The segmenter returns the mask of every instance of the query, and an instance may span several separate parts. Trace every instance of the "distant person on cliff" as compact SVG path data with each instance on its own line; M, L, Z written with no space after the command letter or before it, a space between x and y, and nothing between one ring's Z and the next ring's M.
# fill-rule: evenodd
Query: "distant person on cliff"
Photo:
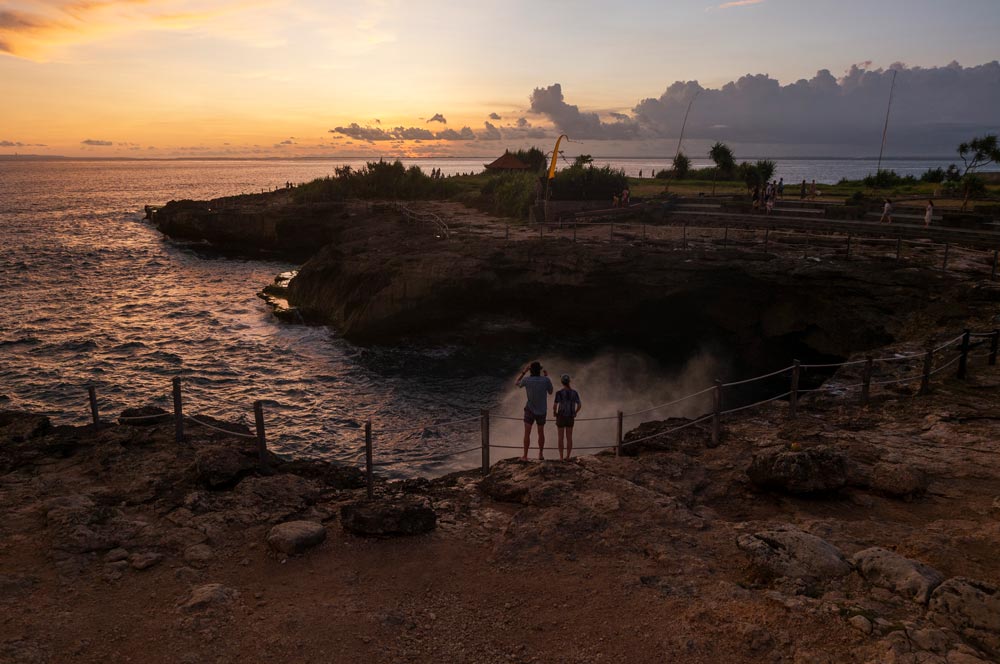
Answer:
M817 186L814 178L810 184L809 195L810 200L815 200L817 193Z
M623 190L621 194L621 207L628 207L630 203L630 191L627 185Z
M933 200L929 200L925 210L924 224L925 228L929 226L932 220L935 208Z
M892 203L890 199L886 198L884 201L883 213L880 219L880 223L885 223L892 224L892 211L893 207Z
M777 187L777 197L779 200L783 199L784 191L784 185L783 178L780 178Z
M558 447L560 460L569 460L572 454L573 440L573 430L575 418L582 408L582 404L578 392L570 387L570 375L564 373L561 377L562 389L555 394L553 412L556 422L558 437ZM564 455L564 436L566 441L565 456Z
M524 410L524 437L523 441L524 449L522 460L526 460L530 446L530 437L532 426L537 424L539 453L539 460L544 459L544 446L545 440L544 429L547 411L547 395L552 394L554 390L552 383L538 361L534 361L522 371L516 382L516 387L526 389L527 400ZM530 372L530 376L524 376Z
M806 198L807 184L806 180L804 178L803 180L800 189L800 200L804 200Z
M760 205L760 200L761 192L760 187L758 184L754 189L752 195L752 209L755 213L759 209Z

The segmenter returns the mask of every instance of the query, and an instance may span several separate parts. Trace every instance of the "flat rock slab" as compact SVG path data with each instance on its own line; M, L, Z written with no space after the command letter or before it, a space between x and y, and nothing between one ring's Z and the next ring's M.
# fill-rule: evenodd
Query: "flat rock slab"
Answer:
M737 540L737 545L748 557L752 565L775 576L817 580L842 577L850 573L851 569L842 552L836 547L822 539L790 526L782 526L775 529L740 536Z
M186 612L197 612L210 610L230 604L240 594L235 590L216 583L204 585L193 589L189 597L178 605L180 610Z
M266 538L268 545L275 550L287 554L298 554L325 541L327 534L326 528L321 523L314 521L298 520L284 523L274 526L269 532Z
M872 489L892 497L908 500L926 493L929 483L926 474L919 469L907 465L892 463L878 463L873 467L870 485Z
M933 592L944 580L941 574L928 566L880 547L875 547L856 552L851 561L861 576L871 584L886 589L925 605Z
M991 655L1000 659L1000 588L992 584L963 577L954 577L944 582L933 591L928 607L928 616L937 624L954 629L971 643L983 649Z
M848 460L844 453L830 446L814 446L795 451L782 448L768 450L754 456L747 471L748 476L754 484L762 488L777 489L794 494L811 494L826 493L838 490L846 486L848 478Z
M366 536L392 536L421 534L433 530L436 526L436 513L425 500L413 496L404 498L361 501L345 505L341 509L342 527L350 533Z
M495 500L539 506L550 506L558 503L565 499L578 499L574 489L580 485L587 471L577 464L572 464L556 461L541 461L503 460L494 465L487 476L479 484L481 491Z

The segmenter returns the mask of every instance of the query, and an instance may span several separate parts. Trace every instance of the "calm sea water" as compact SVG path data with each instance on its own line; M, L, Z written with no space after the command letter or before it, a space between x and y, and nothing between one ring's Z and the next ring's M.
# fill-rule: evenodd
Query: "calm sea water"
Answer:
M432 424L475 416L482 407L516 417L523 402L511 382L525 362L540 357L554 373L569 372L576 376L589 416L641 409L700 388L718 372L710 358L692 358L687 368L666 375L645 357L600 349L564 349L543 338L535 344L493 345L488 349L426 342L374 348L356 348L326 328L287 325L277 321L254 293L280 272L297 267L286 263L227 259L202 255L167 240L140 218L142 206L183 198L201 199L271 188L330 174L335 162L0 162L0 276L5 284L0 322L0 408L23 408L49 413L57 422L87 422L86 384L96 384L102 411L109 419L126 407L154 403L168 409L171 377L183 377L187 411L252 424L251 402L263 398L271 441L278 452L355 462L361 457L363 421L371 416L376 426L376 459L387 473L407 476L476 466L477 451L438 462L421 459L473 447L478 443L478 421L435 429ZM831 171L835 162L787 164L786 178L835 179L854 172ZM614 423L601 422L578 428L578 447L611 442ZM518 445L521 424L500 419L493 427L493 442ZM478 170L483 160L439 160L420 164L449 173ZM620 160L612 163L636 172L654 167L652 161ZM494 459L514 454L514 450L495 450ZM669 414L656 411L643 419Z

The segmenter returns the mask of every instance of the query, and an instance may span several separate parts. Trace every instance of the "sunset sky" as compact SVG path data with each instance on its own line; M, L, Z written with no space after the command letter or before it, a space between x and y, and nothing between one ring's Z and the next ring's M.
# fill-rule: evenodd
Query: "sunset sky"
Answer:
M1 0L0 9L0 152L92 156L490 155L509 147L545 143L562 130L581 140L580 150L606 156L670 154L693 87L667 89L677 81L694 81L715 90L748 74L766 74L784 87L806 78L809 84L785 89L760 76L728 91L700 94L692 111L692 141L720 137L746 146L781 145L786 153L822 152L824 145L851 144L850 153L871 154L871 126L878 134L890 78L867 73L899 66L900 151L941 153L926 127L942 127L941 146L964 132L997 129L1000 67L982 66L1000 59L1000 0L741 0L737 2L639 0L626 3L509 0L505 2L257 0ZM820 115L829 105L836 94L857 117L832 116L832 128Z

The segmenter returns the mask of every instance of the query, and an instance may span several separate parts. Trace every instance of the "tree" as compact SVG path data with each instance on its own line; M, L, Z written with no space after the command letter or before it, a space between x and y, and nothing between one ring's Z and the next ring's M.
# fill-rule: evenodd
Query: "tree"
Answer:
M720 171L727 176L731 176L735 168L735 158L732 150L726 145L720 142L716 142L709 151L709 156L715 164L716 168L713 172L713 183L712 194L715 195L715 182Z
M575 158L572 168L583 168L587 166L592 165L594 160L592 156L588 154L581 154Z
M773 179L773 176L776 170L776 163L771 160L758 160L756 163L756 168L759 179L759 183L763 186Z
M965 166L961 179L964 193L962 208L963 212L967 207L970 197L982 189L982 180L974 174L980 169L993 163L1000 163L1000 147L997 135L993 134L988 134L982 137L975 138L968 142L961 143L958 147L958 153Z
M678 152L673 161L673 169L676 179L685 179L690 169L691 162L689 158L681 152Z

